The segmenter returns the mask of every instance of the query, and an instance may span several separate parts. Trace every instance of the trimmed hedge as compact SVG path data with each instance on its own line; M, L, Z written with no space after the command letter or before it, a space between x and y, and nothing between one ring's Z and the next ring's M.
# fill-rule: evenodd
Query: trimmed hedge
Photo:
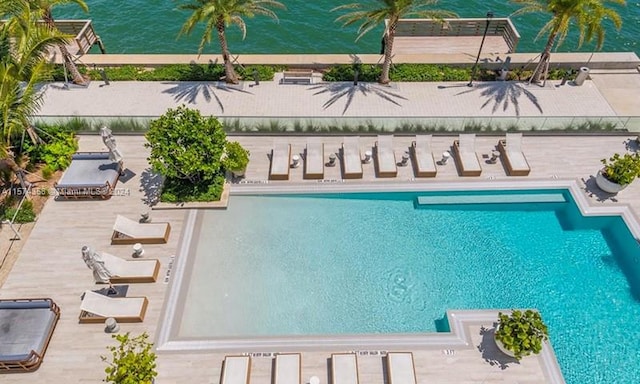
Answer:
M108 67L103 70L110 81L219 81L224 74L224 69L222 64L210 64L179 64L165 65L154 68L146 68L127 65L119 67ZM470 80L472 67L457 67L444 65L424 64L395 64L390 71L390 77L392 81L403 82L423 82L466 81ZM335 65L324 71L323 81L353 81L356 69L358 72L358 80L364 82L376 82L380 76L381 69L380 65L357 64L353 65ZM260 81L272 81L275 73L288 69L286 66L256 65L250 65L245 67L236 66L236 71L241 78L248 81L254 81L254 71L257 71ZM507 80L527 80L534 71L515 68L508 72ZM481 81L494 81L497 77L497 71L479 68L474 80ZM549 70L549 80L559 80L567 75L571 79L575 74L574 70L558 69ZM101 79L102 75L101 70L80 67L80 72L88 75L93 79ZM54 68L53 75L53 81L64 81L64 68L59 65Z

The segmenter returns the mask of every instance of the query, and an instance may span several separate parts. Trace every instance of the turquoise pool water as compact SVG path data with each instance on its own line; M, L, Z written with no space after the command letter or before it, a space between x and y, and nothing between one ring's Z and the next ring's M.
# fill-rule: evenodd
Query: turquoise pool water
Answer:
M356 28L342 28L335 20L340 14L329 10L347 2L340 0L321 0L315 1L281 0L287 7L286 11L278 10L279 24L264 16L247 19L247 37L243 41L237 28L233 27L229 32L230 48L232 53L378 53L380 49L381 28L372 31L356 43ZM101 0L85 0L90 10L88 15L79 10L77 6L59 7L54 15L58 18L93 19L95 30L101 37L109 53L193 53L197 51L202 29L197 29L193 35L177 39L178 33L189 14L177 9L177 5L189 2L185 0L134 0L114 2ZM607 34L603 51L640 51L637 37L640 33L640 2L627 1L627 7L616 7L623 21L623 27L619 33L608 22L604 24ZM436 8L454 11L461 17L484 17L488 11L493 11L497 17L508 17L519 7L509 1L495 0L449 0L439 2ZM544 39L535 40L536 35L549 18L540 14L531 14L511 18L521 36L517 52L540 52L544 46ZM559 51L577 51L577 34L574 29ZM204 53L218 53L218 44L214 37L212 44ZM588 52L594 49L592 44L585 44L581 50Z
M640 248L620 217L582 217L567 191L541 191L545 193L562 194L566 202L523 204L469 204L418 206L416 197L434 195L429 193L268 196L233 196L227 211L209 211L204 214L193 268L185 278L190 282L179 332L181 338L210 338L248 336L442 332L441 322L446 309L538 308L549 327L552 342L567 383L640 383L638 364L640 328Z

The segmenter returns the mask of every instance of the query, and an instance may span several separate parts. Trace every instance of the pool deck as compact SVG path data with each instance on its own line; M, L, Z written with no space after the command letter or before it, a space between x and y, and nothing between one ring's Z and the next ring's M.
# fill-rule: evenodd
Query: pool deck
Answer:
M48 201L28 239L24 241L22 252L0 292L1 298L51 297L61 306L61 317L41 367L36 373L2 376L2 383L96 383L101 381L105 365L99 358L107 353L106 346L112 343L110 335L104 333L102 324L78 324L80 294L87 289L97 289L91 274L82 261L80 249L84 244L121 257L130 258L131 246L109 244L116 213L135 219L150 208L144 203L152 196L158 181L148 171L143 136L117 136L118 145L125 157L125 166L135 174L129 181L118 183L116 196L106 201ZM339 181L339 168L325 168L325 179L336 179L326 185L415 185L436 186L440 183L463 183L472 187L474 183L493 183L531 181L576 180L587 202L594 207L629 205L637 220L640 209L640 182L636 182L614 197L603 194L594 185L593 176L600 166L600 159L625 150L625 143L631 136L524 136L523 149L532 170L528 177L507 177L501 162L487 164L482 156L483 174L479 177L458 177L452 158L446 166L438 166L437 178L414 181L410 167L400 167L396 179L375 179L372 164L364 165L363 180ZM492 328L490 322L470 324L469 331L473 342L468 346L436 346L413 349L418 383L549 383L554 382L543 374L541 357L528 358L519 364L503 361L492 346L483 342L482 326ZM121 324L121 332L149 332L154 341L168 285L164 281L173 255L177 252L181 233L185 220L185 210L154 210L151 214L153 222L170 221L172 228L168 243L163 245L145 245L145 258L157 258L161 261L160 278L155 284L129 284L128 296L147 296L150 302L144 322L137 324ZM225 353L203 351L196 353L179 353L159 352L157 383L218 383ZM268 157L273 141L272 137L232 136L252 152L246 179L256 183L232 184L232 194L246 188L276 188L280 185L314 189L321 183L302 180L302 168L292 169L290 181L267 182L269 163ZM322 383L328 382L328 360L331 353L345 350L302 350L302 376L305 383L311 375L320 377ZM363 354L359 359L360 383L385 384L382 358ZM257 357L252 359L251 384L271 384L272 358ZM478 136L475 147L479 155L488 155L502 136ZM80 151L105 151L99 136L80 136ZM435 154L449 150L455 136L435 136L432 145ZM396 136L393 141L396 158L405 152L412 140L412 136ZM339 148L342 137L321 137L325 144L325 156ZM288 137L294 154L303 150L306 137ZM376 136L360 136L361 151L372 146ZM241 352L277 352L256 349ZM10 228L2 226L2 236L6 235ZM639 150L633 144L630 150Z

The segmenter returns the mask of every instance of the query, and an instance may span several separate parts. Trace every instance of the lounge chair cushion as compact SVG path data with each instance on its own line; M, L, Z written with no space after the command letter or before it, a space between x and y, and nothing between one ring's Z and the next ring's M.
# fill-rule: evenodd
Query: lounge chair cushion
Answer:
M169 223L140 223L120 215L117 215L113 228L112 243L115 244L131 244L136 242L153 244L162 243L166 243L170 232L170 227Z
M227 356L225 358L221 384L248 384L250 372L250 356Z
M345 178L357 178L362 177L363 172L359 144L359 138L355 137L344 137L342 148L343 150L342 156L343 164L343 172Z
M351 353L347 353L343 354L332 354L332 374L333 384L358 384L358 371L356 354Z
M298 352L293 354L280 354L276 355L275 361L274 384L301 384L301 356Z
M387 371L389 384L416 384L415 370L412 352L392 352L387 354Z
M80 308L81 310L80 322L102 322L107 318L112 317L122 322L139 322L143 321L148 301L147 297L131 297L115 298L102 295L92 291L85 291L83 297Z
M7 300L0 301L0 355L0 365L1 371L32 371L37 369L40 365L50 339L59 318L59 308L49 299L30 299L28 300Z

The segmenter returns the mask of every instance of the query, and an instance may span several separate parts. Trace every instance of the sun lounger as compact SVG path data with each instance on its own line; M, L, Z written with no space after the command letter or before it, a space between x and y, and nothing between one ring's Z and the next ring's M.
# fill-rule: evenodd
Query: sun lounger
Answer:
M432 135L418 135L412 143L410 151L413 161L415 176L418 177L435 177L437 173L437 170L431 146Z
M377 170L377 177L383 178L384 177L397 177L397 168L395 154L393 148L393 135L378 135L375 147L375 159Z
M290 354L279 354L275 356L274 379L274 384L301 384L301 355L298 353L294 353Z
M276 142L273 147L271 155L271 161L269 175L269 180L288 180L291 160L291 148L290 144L281 142Z
M387 368L388 384L416 384L416 380L413 356L412 352L391 352L387 354Z
M453 147L454 151L454 155L456 158L456 163L461 176L480 176L482 171L479 160L475 151L475 134L460 134L459 139L454 141Z
M226 356L224 362L222 374L221 384L248 384L250 375L251 361L249 356Z
M324 179L324 144L319 140L311 137L307 142L305 150L304 175L304 179Z
M0 373L19 372L31 372L37 370L41 365L52 335L60 316L60 308L50 299L45 298L41 299L24 299L0 300Z
M156 281L159 272L160 264L159 260L155 259L137 260L125 260L116 256L103 252L101 255L106 267L112 274L110 282L114 284L129 283L151 283Z
M343 140L341 158L342 162L343 178L346 179L357 179L363 177L362 161L360 152L359 137L345 137Z
M522 151L522 133L506 133L506 140L499 140L498 144L498 148L507 171L508 175L513 176L527 176L530 172L530 167Z
M167 242L170 232L170 224L165 222L151 223L140 223L117 214L115 223L113 227L113 232L111 240L111 244L133 244L137 243L148 244L162 244Z
M106 199L110 198L115 187L122 169L120 163L110 160L108 152L81 152L73 155L71 163L64 173L59 182L55 183L54 187L59 198L97 198Z
M358 370L356 354L352 353L344 353L342 354L332 354L331 359L331 366L332 384L358 384Z
M79 323L103 323L106 319L111 317L122 323L126 323L143 322L149 300L145 297L109 297L89 290L84 292L80 308L81 310L79 318Z

